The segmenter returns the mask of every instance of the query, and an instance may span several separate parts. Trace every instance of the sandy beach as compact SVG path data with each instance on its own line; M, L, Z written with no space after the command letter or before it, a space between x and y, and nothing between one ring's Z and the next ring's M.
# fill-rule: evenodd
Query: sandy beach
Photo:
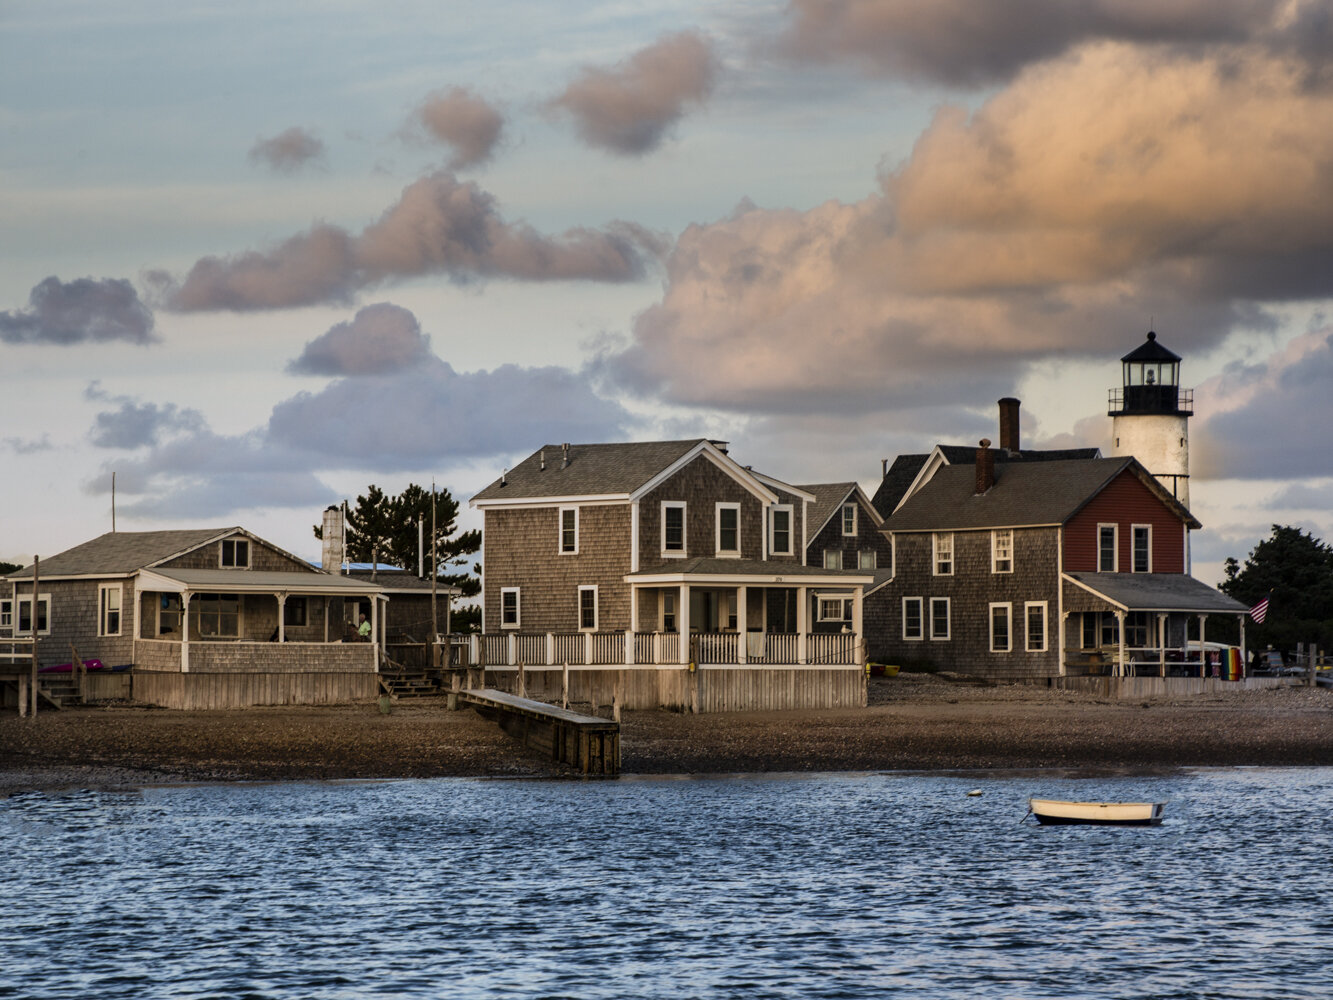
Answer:
M1040 768L1121 770L1224 765L1333 765L1333 692L1296 686L1195 697L1128 702L1022 685L979 685L925 674L871 681L869 707L860 710L706 715L693 716L667 712L625 712L622 721L623 773L644 774L873 770L953 770ZM361 779L440 776L560 776L570 773L511 740L496 726L470 711L448 712L442 699L404 700L386 716L374 705L323 708L289 707L217 712L182 712L121 704L44 712L35 720L0 715L0 795L56 787L105 787L197 781Z

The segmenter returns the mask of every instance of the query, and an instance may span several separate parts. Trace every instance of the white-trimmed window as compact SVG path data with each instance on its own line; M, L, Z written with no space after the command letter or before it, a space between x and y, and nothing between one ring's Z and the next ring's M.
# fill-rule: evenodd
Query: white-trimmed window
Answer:
M33 619L32 596L18 595L17 600L17 626L14 635L31 635L33 630ZM51 599L50 594L40 594L38 598L37 617L37 630L39 635L50 635L50 615Z
M220 566L224 568L250 568L250 541L242 538L222 539L220 550Z
M598 589L596 585L578 587L578 614L580 631L596 631L598 626Z
M952 533L934 533L933 538L933 575L953 575L954 559L954 537Z
M288 597L284 603L284 627L305 627L308 622L308 608L307 597Z
M843 567L843 553L841 549L825 549L823 555L823 569L841 570Z
M1109 524L1103 523L1098 525L1098 558L1097 566L1098 572L1105 572L1109 573L1118 571L1118 524Z
M13 601L9 598L0 599L0 630L9 631L13 629Z
M991 652L1010 652L1012 648L1012 606L1008 603L990 603L989 608L990 624L989 628Z
M858 551L858 568L861 570L873 570L877 569L877 552L872 549L864 549Z
M1026 651L1031 652L1045 652L1047 648L1047 602L1029 602L1025 603L1026 635Z
M843 504L841 511L841 532L843 536L855 536L857 533L857 505L853 503Z
M1086 612L1081 614L1081 649L1085 650L1096 649L1100 644L1099 630L1100 626L1100 613Z
M661 632L670 632L678 631L677 618L678 592L668 590L662 592L661 609Z
M923 609L923 597L904 597L902 601L903 629L902 636L904 640L922 640L924 636Z
M241 598L236 594L200 594L193 597L190 604L191 617L195 633L204 638L235 638L240 636Z
M1013 569L1013 529L996 529L991 532L992 568L992 573L1011 573Z
M951 598L930 598L930 640L947 641L951 636Z
M579 539L579 507L559 507L559 531L558 550L560 554L577 554Z
M99 585L99 636L117 636L121 634L122 601L123 597L123 585L119 583Z
M770 531L769 544L770 555L791 555L793 551L793 505L787 505L775 505L770 509L769 527Z
M180 594L161 594L157 601L157 633L159 635L180 634L182 615Z
M682 501L663 501L661 505L661 552L665 557L677 557L686 555L686 503Z
M717 556L740 557L740 503L718 502L715 506L715 534L716 552Z
M818 604L818 620L822 622L844 622L850 620L850 599L839 597L820 597Z
M520 587L500 588L500 627L516 629L520 627L521 619L521 602Z
M1132 573L1152 573L1151 547L1152 526L1148 524L1134 524L1132 528Z

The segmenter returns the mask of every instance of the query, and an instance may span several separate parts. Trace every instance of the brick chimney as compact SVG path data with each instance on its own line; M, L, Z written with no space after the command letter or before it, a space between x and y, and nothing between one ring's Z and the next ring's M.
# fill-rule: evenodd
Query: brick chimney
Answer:
M1020 423L1019 416L1020 400L1012 397L1006 397L998 400L999 410L999 447L1010 453L1016 453L1020 451Z
M976 484L975 495L981 495L987 492L995 483L995 470L994 453L990 450L991 440L982 438L976 453Z

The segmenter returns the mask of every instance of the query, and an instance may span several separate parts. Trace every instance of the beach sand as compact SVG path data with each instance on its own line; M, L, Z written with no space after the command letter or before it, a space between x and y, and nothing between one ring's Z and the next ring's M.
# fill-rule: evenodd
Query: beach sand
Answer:
M869 707L855 710L688 715L661 711L626 711L622 720L622 767L625 774L664 774L867 770L1090 769L1116 770L1229 765L1333 765L1333 692L1296 686L1184 698L1125 702L1024 685L984 685L926 675L871 679ZM440 776L563 776L571 773L518 744L472 711L448 712L442 699L400 700L386 716L374 705L333 707L268 707L234 711L184 712L121 704L42 712L35 720L0 715L0 794L64 787L110 787L198 781L363 779Z

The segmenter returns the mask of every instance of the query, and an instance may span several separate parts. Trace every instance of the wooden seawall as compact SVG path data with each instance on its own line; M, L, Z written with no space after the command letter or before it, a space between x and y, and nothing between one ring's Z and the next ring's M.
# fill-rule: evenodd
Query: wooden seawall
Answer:
M552 705L489 688L462 690L455 695L459 702L471 705L480 714L497 722L505 731L525 745L548 754L552 760L566 764L586 774L619 775L620 768L619 724L613 721L577 713Z

